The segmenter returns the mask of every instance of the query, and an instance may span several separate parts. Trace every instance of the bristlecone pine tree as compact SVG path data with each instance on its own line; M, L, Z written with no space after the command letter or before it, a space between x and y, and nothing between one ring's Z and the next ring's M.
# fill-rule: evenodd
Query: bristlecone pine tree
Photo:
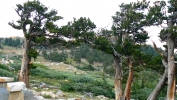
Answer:
M175 100L175 90L176 82L175 73L174 54L174 50L177 46L176 42L177 40L177 20L177 0L167 0L167 2L162 0L158 0L160 1L155 1L151 7L150 6L147 18L149 22L150 26L153 25L158 26L162 26L162 29L159 35L162 41L166 42L166 46L167 54L160 54L162 55L164 59L163 62L166 69L164 73L164 75L157 85L155 89L151 94L148 99L149 100L156 100L156 97L159 95L156 93L159 93L162 87L163 88L166 83L165 79L167 81L167 100ZM164 77L167 77L167 79L166 78Z
M49 10L48 11L48 7L44 6L43 4L36 0L32 1L28 1L22 4L17 4L15 10L19 17L19 20L15 21L9 22L9 25L16 29L21 30L23 31L24 37L25 38L24 45L23 55L21 69L19 73L19 81L21 81L25 82L26 86L29 87L29 82L30 66L33 65L29 62L31 62L31 58L36 58L38 54L38 52L32 47L37 46L43 45L45 46L49 46L55 43L63 42L64 40L61 33L61 29L56 25L53 23L55 22L61 19L62 19L62 17L57 15L57 11L55 9Z
M91 40L94 35L94 31L92 30L96 28L96 25L88 18L82 17L78 19L74 19L74 21L68 22L68 24L64 26L59 27L55 24L58 20L62 19L62 17L57 15L57 11L55 9L49 10L48 11L48 7L44 6L43 4L36 0L32 1L28 1L21 5L22 4L17 4L15 10L18 15L19 15L20 19L15 22L14 21L10 22L9 21L9 25L16 29L24 31L23 32L25 40L24 43L24 48L22 62L21 69L19 73L19 81L21 81L25 82L26 86L29 87L29 82L30 66L34 66L31 62L31 58L35 58L38 56L38 52L32 47L37 46L49 46L49 47L57 45L68 47L72 45L79 45L79 43L87 42L87 41ZM65 37L66 38L67 38L71 40L72 41L66 41Z
M147 33L144 29L147 23L146 20L146 15L143 13L145 9L147 9L149 2L142 1L142 2L133 3L127 4L122 4L118 7L120 7L120 11L116 12L115 16L111 17L113 18L113 24L112 29L111 31L103 29L97 34L97 37L93 43L95 48L101 50L105 52L113 55L114 61L114 67L116 71L115 76L115 99L118 100L130 100L130 96L132 80L133 78L134 70L133 66L139 62L136 62L137 58L142 56L142 53L139 48L141 44L145 43L148 38L149 38ZM122 81L123 77L122 66L122 58L125 58L129 70L129 74L127 80L126 86L124 92L124 94L122 90Z

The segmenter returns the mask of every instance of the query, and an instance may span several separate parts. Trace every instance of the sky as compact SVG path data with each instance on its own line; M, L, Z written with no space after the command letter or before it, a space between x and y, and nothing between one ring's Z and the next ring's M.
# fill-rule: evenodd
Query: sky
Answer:
M58 10L58 15L63 17L63 19L57 22L59 26L64 25L68 24L66 23L73 20L73 17L77 18L83 17L90 18L92 22L93 22L96 24L97 28L109 28L112 24L112 20L111 16L114 16L116 12L119 8L118 5L120 5L122 3L127 3L136 1L138 0L38 0L42 3L49 8ZM0 10L0 37L5 37L18 36L23 37L23 34L21 30L16 30L9 26L8 23L9 22L13 20L15 21L19 19L19 17L15 11L14 9L17 3L18 4L22 4L28 0L0 0L0 5L1 3ZM161 45L161 44L157 35L160 30L160 29L156 27L152 27L147 29L149 33L150 39L148 40L148 44L152 44L151 40L156 42L156 44ZM152 1L154 0L150 0Z

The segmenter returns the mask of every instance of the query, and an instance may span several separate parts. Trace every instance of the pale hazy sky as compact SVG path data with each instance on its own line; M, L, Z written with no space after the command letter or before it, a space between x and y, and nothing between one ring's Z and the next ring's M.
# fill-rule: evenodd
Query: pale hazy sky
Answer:
M95 23L98 28L102 28L111 26L112 22L112 20L111 16L115 15L115 12L119 9L118 5L124 2L125 3L133 2L138 0L38 0L41 2L46 6L54 9L58 10L58 15L59 15L65 18L59 21L58 20L59 25L64 25L68 22L73 20L73 17L77 18L84 17L88 17ZM21 4L27 1L28 0L0 0L0 5L1 3L0 10L0 37L20 36L23 36L22 31L20 31L13 29L10 25L9 27L8 22L12 21L12 20L16 21L19 17L16 13L14 9L14 8L16 4ZM155 27L154 28L150 28L147 30L151 33L148 35L152 38L150 38L148 43L152 44L151 43L151 40L155 41L158 44L160 44L159 40L157 37L157 35L160 29ZM151 0L149 1L153 1L155 0Z

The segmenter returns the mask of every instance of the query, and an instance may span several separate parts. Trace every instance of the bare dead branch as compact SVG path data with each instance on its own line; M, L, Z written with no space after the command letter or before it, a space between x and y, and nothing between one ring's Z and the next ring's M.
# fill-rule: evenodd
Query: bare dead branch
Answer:
M21 18L22 18L22 14L21 16L20 13L16 10L18 9L14 8L17 13L20 17Z
M156 45L155 42L152 41L153 43L154 48L163 58L165 62L167 62L167 58L164 53L159 50Z
M122 57L121 56L118 52L117 52L113 46L110 47L112 48L114 52L114 56Z

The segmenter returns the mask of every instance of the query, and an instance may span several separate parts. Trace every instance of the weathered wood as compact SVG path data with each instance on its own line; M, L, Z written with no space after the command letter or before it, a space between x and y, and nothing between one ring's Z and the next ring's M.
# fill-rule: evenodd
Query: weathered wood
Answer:
M169 35L167 39L167 43L168 53L168 80L167 95L167 99L170 100L175 100L175 87L176 89L175 85L176 87L175 83L176 85L175 71L174 56L174 39Z
M21 81L25 83L27 88L29 88L29 75L30 71L29 64L31 61L31 57L26 53L31 49L30 42L28 39L26 39L24 45L25 43L25 47L23 51L23 56L22 61L21 68L20 72L18 76L19 81Z
M126 87L124 93L124 100L130 100L131 87L133 79L134 72L133 65L132 67L133 62L131 61L131 57L130 59L129 57L127 62L129 66L129 75L126 83Z
M162 77L159 81L158 83L152 92L149 96L147 100L157 100L157 98L163 88L166 86L167 79L166 75L167 76L168 71L166 68L165 71Z
M155 43L156 42L153 42L154 48L156 51L160 53L160 54L163 58L162 63L165 69L165 70L162 77L159 81L155 88L154 89L149 96L147 100L157 100L158 97L163 88L167 85L166 83L168 79L167 77L168 75L168 66L167 55L166 57L167 53L166 55L167 52L164 53L158 49Z
M121 100L122 96L122 71L120 63L120 59L121 61L120 57L116 56L113 55L114 59L114 67L116 71L115 77L114 81L115 79L114 87L115 85L115 97L116 99L114 100Z

